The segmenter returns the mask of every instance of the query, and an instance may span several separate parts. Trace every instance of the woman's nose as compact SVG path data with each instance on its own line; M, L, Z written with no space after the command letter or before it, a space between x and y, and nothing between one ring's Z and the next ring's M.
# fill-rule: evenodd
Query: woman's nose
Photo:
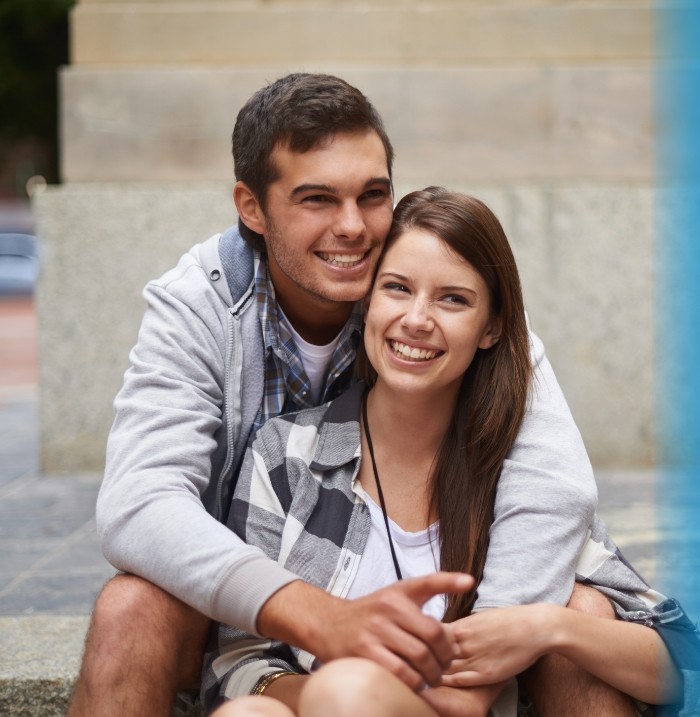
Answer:
M432 329L434 325L432 316L430 303L419 297L415 297L410 303L403 317L402 322L407 329L415 331L428 331Z

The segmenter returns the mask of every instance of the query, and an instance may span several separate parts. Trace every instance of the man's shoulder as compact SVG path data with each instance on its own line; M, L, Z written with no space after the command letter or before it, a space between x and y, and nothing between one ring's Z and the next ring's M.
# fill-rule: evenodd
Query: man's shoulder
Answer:
M176 265L158 278L149 282L149 286L163 290L187 301L203 294L212 293L217 294L229 306L235 305L251 286L253 279L255 254L241 237L237 227L233 226L191 247L186 253L182 255Z

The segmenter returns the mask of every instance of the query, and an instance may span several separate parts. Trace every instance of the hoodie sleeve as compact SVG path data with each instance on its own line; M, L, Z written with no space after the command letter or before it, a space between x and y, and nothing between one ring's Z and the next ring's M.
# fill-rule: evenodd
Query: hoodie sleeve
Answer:
M584 543L597 505L597 490L591 465L581 437L539 339L531 333L531 353L534 371L532 399L517 438L504 464L498 485L488 551L483 578L479 586L475 609L544 602L566 605L573 589L577 559Z
M108 441L105 477L97 500L97 527L104 555L117 569L146 578L209 617L254 633L258 610L271 595L296 577L244 542L206 512L201 499L209 483L217 433L222 427L221 409L223 401L228 312L191 255L186 255L176 269L144 289L147 307L122 388L115 400L115 419Z

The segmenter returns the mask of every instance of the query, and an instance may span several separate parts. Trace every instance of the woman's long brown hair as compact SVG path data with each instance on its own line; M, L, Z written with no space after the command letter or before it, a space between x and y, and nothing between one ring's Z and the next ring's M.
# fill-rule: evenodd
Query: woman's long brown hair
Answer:
M491 316L501 319L500 339L488 350L479 349L463 378L455 411L434 463L430 500L431 514L438 515L441 570L466 572L474 576L477 587L483 575L498 481L504 461L515 440L526 411L532 375L528 336L520 280L512 251L499 221L484 203L474 198L438 187L429 187L405 196L397 205L384 252L408 229L419 228L441 239L481 275L489 289ZM470 613L477 594L472 592L465 595L449 595L444 621L449 622ZM358 353L358 373L370 386L376 378L362 346Z

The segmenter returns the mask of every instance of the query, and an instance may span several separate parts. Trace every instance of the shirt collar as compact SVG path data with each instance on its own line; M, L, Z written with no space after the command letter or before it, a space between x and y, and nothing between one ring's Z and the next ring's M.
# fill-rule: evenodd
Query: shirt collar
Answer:
M315 454L310 469L323 471L339 467L348 463L360 456L361 445L360 418L361 401L365 390L365 384L359 381L330 403L318 428L319 437Z
M273 351L278 352L284 347L280 335L280 325L275 290L270 276L267 262L265 258L260 252L256 251L254 261L254 276L255 292L262 329L265 352ZM350 316L342 330L337 349L349 355L354 359L354 354L356 347L356 336L360 335L363 322L362 301L357 301L354 306Z

